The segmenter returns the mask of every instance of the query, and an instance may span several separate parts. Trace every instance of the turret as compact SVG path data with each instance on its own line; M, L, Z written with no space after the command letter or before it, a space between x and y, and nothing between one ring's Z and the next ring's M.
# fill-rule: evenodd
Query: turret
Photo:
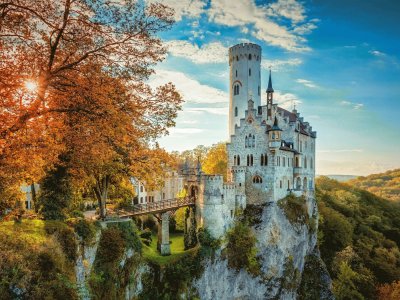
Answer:
M281 143L281 131L283 131L279 128L278 123L276 116L275 117L273 126L269 129L268 128L267 132L269 135L269 147L273 149L278 148L280 147Z
M235 125L240 125L240 119L245 117L245 111L248 105L248 99L252 98L255 108L261 106L261 94L260 90L261 82L261 77L260 73L261 65L261 47L255 44L248 43L244 43L233 46L229 50L230 80L230 102L229 125L229 135L234 135Z
M272 117L272 111L273 99L273 95L274 91L272 85L271 71L270 69L268 85L266 92L267 94L267 119L271 119Z

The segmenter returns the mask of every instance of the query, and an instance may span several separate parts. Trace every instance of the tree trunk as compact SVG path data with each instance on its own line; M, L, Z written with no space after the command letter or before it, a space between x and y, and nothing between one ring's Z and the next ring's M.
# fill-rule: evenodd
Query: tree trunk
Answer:
M96 180L96 187L94 187L94 192L96 197L98 201L100 218L103 219L105 218L107 213L106 208L106 204L108 193L108 189L109 185L110 177L109 175L105 175L104 177L98 177Z

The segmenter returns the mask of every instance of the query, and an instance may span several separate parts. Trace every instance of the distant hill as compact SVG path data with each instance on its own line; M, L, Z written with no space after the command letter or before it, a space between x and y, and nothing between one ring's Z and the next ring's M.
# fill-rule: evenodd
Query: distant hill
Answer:
M394 170L390 170L384 173L376 174L372 174L368 176L362 176L348 181L348 183L360 188L368 191L374 194L387 199L394 201L400 201L400 169L396 169Z
M331 179L332 179L336 180L340 182L344 182L349 180L357 178L357 176L355 175L323 175L325 176ZM318 175L316 176L320 176L322 175Z
M320 215L318 239L322 258L326 263L333 280L333 290L337 299L376 299L380 284L393 282L400 279L400 203L387 200L347 183L342 183L321 175L316 181L316 196ZM380 296L379 300L388 299Z

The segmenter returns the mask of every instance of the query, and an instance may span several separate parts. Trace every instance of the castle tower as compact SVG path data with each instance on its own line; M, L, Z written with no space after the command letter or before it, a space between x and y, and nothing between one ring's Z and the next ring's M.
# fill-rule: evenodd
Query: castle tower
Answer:
M256 108L261 105L261 75L260 71L261 65L261 47L258 45L250 43L244 43L233 46L229 50L230 80L230 96L229 119L229 134L230 136L234 134L235 125L240 125L240 118L244 118L248 103L248 101L251 97L254 102L254 107Z

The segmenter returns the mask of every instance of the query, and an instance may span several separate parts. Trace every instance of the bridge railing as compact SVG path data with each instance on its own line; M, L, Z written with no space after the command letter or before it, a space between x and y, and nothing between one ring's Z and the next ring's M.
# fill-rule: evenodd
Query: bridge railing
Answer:
M153 212L166 210L170 209L177 208L193 204L195 203L195 199L192 197L186 197L182 198L177 198L164 200L160 201L134 205L131 211L134 214L140 214L148 212L149 213Z

